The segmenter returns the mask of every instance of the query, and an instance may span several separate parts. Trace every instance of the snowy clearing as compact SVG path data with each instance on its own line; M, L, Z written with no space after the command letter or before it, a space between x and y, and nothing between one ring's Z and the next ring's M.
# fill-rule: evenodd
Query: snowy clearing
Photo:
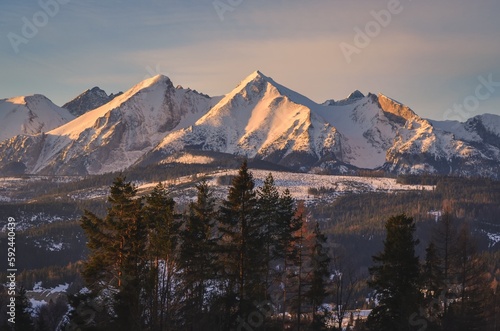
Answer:
M340 176L285 172L261 170L254 170L250 169L254 177L256 187L260 187L269 173L272 173L276 185L280 191L288 189L294 199L310 202L327 199L331 200L340 195L349 193L380 192L394 193L402 191L434 190L435 186L421 185L405 185L396 183L396 179L392 178L361 177L349 176ZM193 179L193 176L187 176L163 182L172 192L176 201L180 203L192 201L195 197L196 193L193 188L198 179ZM204 174L199 174L196 178L207 178L208 183L214 190L214 194L219 198L224 198L227 193L228 185L224 185L220 184L222 177L233 176L237 175L238 170L226 170L217 172ZM149 190L157 184L155 183L140 183L138 186L139 192L144 192ZM320 189L321 188L328 190L328 194L311 195L308 191L312 188ZM178 188L182 185L185 188ZM194 185L186 185L191 183Z

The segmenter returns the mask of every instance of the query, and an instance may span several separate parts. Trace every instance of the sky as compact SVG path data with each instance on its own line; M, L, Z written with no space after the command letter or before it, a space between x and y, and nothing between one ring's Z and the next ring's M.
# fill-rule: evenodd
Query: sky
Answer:
M0 5L0 99L22 95L43 94L60 106L87 89L97 85L108 93L124 91L146 78L159 74L167 75L174 83L211 95L222 95L231 91L238 83L255 70L259 70L276 81L318 102L330 99L343 99L356 89L364 93L382 93L407 105L421 116L438 120L447 119L464 120L477 114L488 113L500 114L500 2L495 0L217 0L3 0Z

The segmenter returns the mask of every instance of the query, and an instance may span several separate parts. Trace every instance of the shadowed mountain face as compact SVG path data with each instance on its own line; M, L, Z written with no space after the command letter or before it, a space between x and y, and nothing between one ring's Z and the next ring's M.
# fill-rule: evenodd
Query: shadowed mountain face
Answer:
M70 113L77 117L89 111L99 107L109 102L115 98L115 97L120 96L123 92L108 95L106 92L98 87L94 87L91 89L87 90L72 100L63 105L62 108L68 109Z
M476 116L465 123L448 121L442 122L423 119L408 107L386 96L354 92L346 99L319 104L283 86L261 73L256 71L239 83L236 88L221 98L212 98L189 89L175 88L169 78L160 75L144 81L105 104L43 135L29 136L18 136L0 144L0 167L15 163L29 173L64 174L92 174L122 170L134 165L175 162L174 155L204 152L224 153L266 161L298 170L343 173L357 169L382 169L396 173L432 173L487 176L497 178L500 158L500 117L493 115Z

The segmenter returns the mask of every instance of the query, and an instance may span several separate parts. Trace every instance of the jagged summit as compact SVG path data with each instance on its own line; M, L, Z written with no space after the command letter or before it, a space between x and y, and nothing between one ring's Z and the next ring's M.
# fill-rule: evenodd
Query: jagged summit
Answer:
M97 108L109 102L118 96L122 94L122 92L117 93L108 95L105 91L100 88L96 86L94 88L88 89L76 97L72 100L64 104L62 108L68 109L73 115L77 117L82 115L89 111Z
M106 92L100 88L96 86L91 89L87 90L88 91L94 93L96 95L103 96L101 97L106 97L108 96Z
M322 105L327 106L332 106L336 105L338 106L352 104L352 103L361 99L365 97L365 95L361 92L358 90L356 90L350 94L347 98L340 100L336 101L333 99L326 100L326 101L322 103ZM369 92L368 97L370 94Z
M363 93L358 90L356 90L350 94L347 98L349 100L356 100L362 98L366 97L365 96Z
M256 70L253 72L244 79L243 81L245 81L257 79L264 79L269 78L261 72L262 71Z
M253 85L267 81L268 81L268 77L264 75L258 70L256 70L246 77L246 78L239 82L232 92L236 92L236 93L250 84L254 84Z

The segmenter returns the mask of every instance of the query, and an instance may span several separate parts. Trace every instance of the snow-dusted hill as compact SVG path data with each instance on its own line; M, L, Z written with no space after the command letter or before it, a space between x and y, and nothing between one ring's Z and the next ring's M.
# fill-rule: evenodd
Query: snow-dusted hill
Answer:
M40 133L49 131L59 126L68 122L75 118L67 110L59 107L52 103L49 99L42 95L37 94L29 96L21 96L8 99L4 99L0 100L0 141L10 138L20 134L31 135L35 135Z
M120 92L114 95L113 93L109 95L103 90L98 87L94 87L85 91L76 97L72 100L64 104L62 107L69 110L71 114L77 117L89 111L99 107L103 105L124 93Z
M395 173L432 173L500 178L500 117L495 115L479 115L463 123L448 121L441 122L422 118L405 105L384 95L363 94L357 90L344 100L329 100L321 104L287 88L257 70L240 82L231 92L220 98L212 98L189 89L175 88L169 78L160 75L142 82L104 105L86 113L76 119L49 132L34 136L20 135L0 144L0 170L11 164L27 173L50 174L94 174L122 170L132 166L181 162L207 163L214 159L210 153L221 153L257 159L308 172L345 173L359 169L382 169Z

